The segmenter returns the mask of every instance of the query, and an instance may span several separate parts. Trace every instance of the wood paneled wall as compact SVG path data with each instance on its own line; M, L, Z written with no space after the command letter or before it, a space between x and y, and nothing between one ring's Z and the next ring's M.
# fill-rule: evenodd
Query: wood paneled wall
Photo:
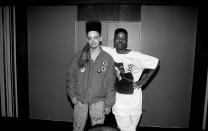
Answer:
M141 8L139 4L137 5L78 5L78 15L77 20L80 21L96 20L105 21L140 21Z

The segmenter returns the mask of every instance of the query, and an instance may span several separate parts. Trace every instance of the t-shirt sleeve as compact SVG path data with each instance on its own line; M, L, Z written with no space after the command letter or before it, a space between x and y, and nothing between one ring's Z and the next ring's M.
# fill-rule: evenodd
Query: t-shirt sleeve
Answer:
M145 54L136 52L135 55L136 56L137 56L138 61L144 70L145 69L155 69L156 68L159 61L159 59L155 57Z

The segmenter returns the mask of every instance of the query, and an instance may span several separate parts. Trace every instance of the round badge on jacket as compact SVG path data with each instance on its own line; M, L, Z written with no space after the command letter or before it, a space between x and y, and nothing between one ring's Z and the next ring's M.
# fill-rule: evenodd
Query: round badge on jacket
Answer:
M97 71L99 74L101 71L101 69L99 67Z
M85 70L85 68L80 68L80 72L84 72Z

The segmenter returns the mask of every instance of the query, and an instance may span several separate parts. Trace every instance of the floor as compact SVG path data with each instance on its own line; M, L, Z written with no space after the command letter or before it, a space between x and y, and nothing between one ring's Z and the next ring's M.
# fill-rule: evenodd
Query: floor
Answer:
M43 129L50 130L56 130L60 131L64 130L71 131L73 130L73 127L72 122L55 121L45 120L28 119L12 118L0 118L1 128L4 129L13 129L17 130L21 129L30 130L45 130ZM185 128L186 129L178 128L168 128L150 127L138 127L137 131L148 131L146 130L155 131L188 131L191 129ZM88 120L85 131L89 131L90 125ZM115 127L115 123L108 123L107 126Z

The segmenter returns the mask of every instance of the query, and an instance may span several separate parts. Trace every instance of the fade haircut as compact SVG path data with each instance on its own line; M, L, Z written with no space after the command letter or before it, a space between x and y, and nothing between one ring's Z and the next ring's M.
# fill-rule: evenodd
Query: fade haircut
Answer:
M116 35L116 34L121 32L126 34L127 38L128 37L128 33L126 29L122 28L118 28L117 30L116 28L114 35Z

